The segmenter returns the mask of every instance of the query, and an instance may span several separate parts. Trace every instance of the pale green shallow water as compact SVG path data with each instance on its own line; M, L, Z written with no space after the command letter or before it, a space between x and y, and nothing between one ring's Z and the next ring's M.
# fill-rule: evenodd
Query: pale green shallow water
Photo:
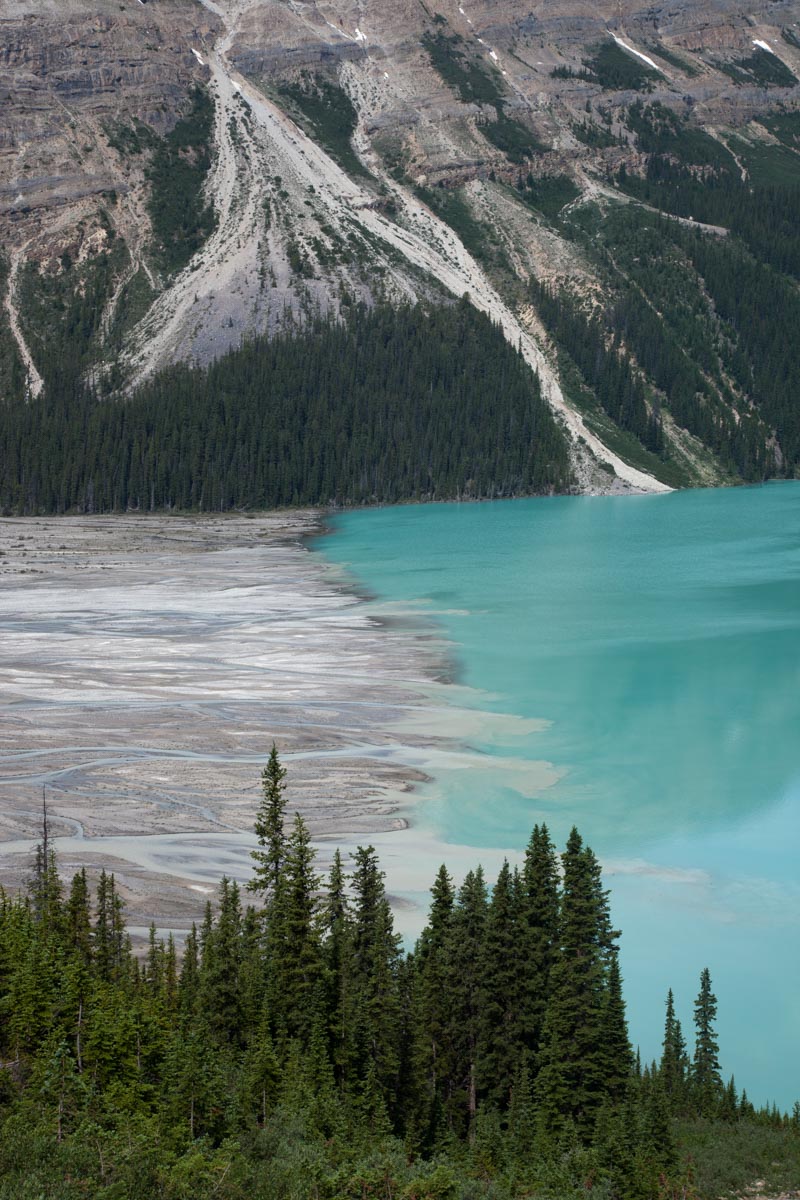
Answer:
M563 498L361 511L335 519L336 536L319 541L319 548L380 600L429 617L452 643L461 682L478 714L509 714L534 721L506 723L480 716L468 743L483 753L457 769L443 765L411 811L416 835L435 842L477 848L523 847L533 823L544 818L561 845L574 822L603 860L616 921L623 930L622 958L632 1035L648 1058L658 1052L666 990L672 985L687 1032L700 969L708 964L720 1003L721 1064L754 1099L790 1106L800 1089L800 483L759 488L686 492L659 497ZM541 763L551 763L559 777L554 783ZM464 689L453 689L454 702L464 704Z

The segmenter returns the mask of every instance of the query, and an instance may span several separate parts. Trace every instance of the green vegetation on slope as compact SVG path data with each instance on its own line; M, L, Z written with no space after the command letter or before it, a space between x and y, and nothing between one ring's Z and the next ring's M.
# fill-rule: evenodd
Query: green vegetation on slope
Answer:
M581 191L571 178L565 175L548 176L536 178L530 173L525 177L519 176L517 183L517 193L522 200L552 222L557 220L562 209L577 198Z
M35 262L28 263L20 273L18 289L20 313L27 343L49 394L75 398L83 392L85 374L103 353L103 315L121 274L129 266L129 254L123 239L116 235L107 218L101 212L106 235L103 250L79 262L74 261L68 252L62 254L57 270L41 271Z
M584 61L584 65L592 80L600 84L603 90L620 91L628 90L651 91L654 81L659 80L659 73L637 57L623 49L615 41L606 41L597 46L592 56Z
M495 108L495 118L484 121L480 127L484 136L512 162L519 164L546 149L525 124L508 115L501 77L496 69L487 67L468 52L463 39L457 34L448 35L439 29L435 34L425 33L422 42L428 53L432 64L442 78L460 97L462 101Z
M743 248L731 240L708 236L632 206L610 208L599 221L583 216L589 238L584 243L592 253L606 285L607 302L589 317L565 297L556 297L550 304L572 311L570 330L550 324L558 341L580 363L588 384L595 390L597 363L586 354L590 323L599 324L607 343L632 360L655 392L649 403L665 405L678 425L692 433L713 452L723 472L749 480L759 480L783 472L792 474L798 464L797 439L800 417L792 392L783 386L788 373L800 369L800 356L794 356L789 346L776 344L785 332L784 314L770 314L769 320L757 319L758 308L767 298L749 281L751 272L766 285L775 273L759 266ZM787 294L786 322L791 321L799 299ZM777 431L784 458L779 464L772 445L773 431ZM742 323L731 306L741 304ZM766 357L773 356L772 373Z
M197 86L191 90L189 110L162 139L149 126L138 120L131 124L117 122L107 126L105 131L111 146L124 157L145 156L147 164L145 170L150 189L147 206L153 230L155 258L161 270L169 274L179 271L201 247L216 226L216 215L212 206L205 203L204 186L212 161L211 151L214 121L214 101L207 89Z
M539 314L559 345L566 349L602 408L620 429L632 433L646 449L657 455L663 453L664 445L659 412L649 410L641 380L634 372L629 361L621 352L621 338L617 336L608 341L602 321L595 317L587 318L568 297L537 282L532 285L532 294Z
M700 74L699 69L682 56L660 42L649 44L645 43L645 48L651 56L654 55L681 71L691 78L695 78Z
M483 62L468 53L463 39L457 34L449 35L440 30L434 34L426 33L421 41L427 51L433 66L446 84L456 91L463 102L496 106L502 104L504 97L499 75L495 70L488 69Z
M558 66L551 71L551 77L559 79L576 79L599 85L605 91L652 91L654 83L660 78L659 72L650 67L641 59L625 50L614 41L610 40L596 45L591 56L583 61L583 66L578 70L565 66Z
M755 47L752 54L746 57L729 62L721 62L717 64L718 68L733 79L738 85L750 85L754 84L765 86L791 87L798 82L794 74L778 56L760 47Z
M413 499L503 496L567 490L571 481L567 444L539 390L538 380L492 322L464 301L444 308L356 309L345 322L329 321L270 340L257 338L203 370L180 365L165 371L126 401L49 390L39 403L0 406L0 504L6 512L170 508L214 510L303 504L392 502Z
M496 236L493 231L482 222L473 214L463 189L451 189L441 186L430 188L418 186L414 190L417 196L422 200L448 225L453 229L469 252L479 261L488 266L497 261Z
M695 1005L695 1049L690 1054L669 992L661 1060L640 1068L629 1046L617 944L598 860L574 829L559 857L545 827L535 826L520 869L504 864L491 891L480 867L468 872L458 890L444 865L433 882L428 920L411 955L402 953L376 852L359 846L347 868L338 851L323 883L303 819L286 822L285 774L274 747L262 777L254 873L248 885L258 905L244 907L239 886L225 878L199 929L189 932L181 962L172 937L163 942L152 927L144 958L133 957L115 879L101 871L94 898L85 869L74 875L66 895L46 836L37 850L27 896L0 897L0 1195L5 1200L156 1200L518 1200L535 1195L547 1200L652 1200L656 1197L704 1200L792 1170L800 1152L800 1110L791 1121L774 1111L757 1111L721 1074L715 1024L718 1005L705 969ZM732 1148L722 1165L718 1145Z
M736 154L751 155L751 176L744 181L737 166L721 147L720 161L710 164L708 143L700 131L691 131L679 123L671 127L650 115L652 107L631 111L633 126L644 133L643 150L651 149L644 178L624 171L617 181L628 193L664 211L723 227L737 235L757 258L781 271L800 277L800 157L789 140L791 126L782 122L783 145L777 146L746 144L742 138L735 139Z
M279 84L278 93L281 98L290 102L300 122L306 130L339 164L348 174L371 178L370 174L361 162L352 146L352 137L357 124L357 112L350 98L340 84L321 75L303 72L296 82Z
M754 127L721 143L661 103L638 101L628 108L627 123L647 161L643 176L620 168L615 180L625 192L677 221L633 205L585 206L571 211L560 227L596 266L606 302L593 308L557 295L548 297L542 314L561 348L580 366L583 381L607 414L642 440L642 430L613 412L623 398L612 390L611 404L598 395L608 350L630 360L644 399L654 412L662 404L679 428L687 430L712 452L719 474L753 480L800 472L800 354L794 334L800 320L800 116L781 110L764 117L764 124L779 142L767 145ZM593 358L586 350L600 330L602 345ZM719 235L701 230L699 221L719 228ZM672 452L669 439L660 453L668 458Z
M26 384L25 369L9 324L7 312L4 307L0 307L0 396L8 396L11 402L20 403L24 401ZM9 263L4 254L0 251L0 295L5 295L8 284Z
M158 260L164 270L171 273L181 269L204 243L217 224L213 206L204 203L203 188L210 167L214 117L214 103L207 90L197 87L192 90L190 110L163 139L156 139L147 172L151 190L147 208L152 222Z
M648 154L668 154L684 163L699 166L709 166L719 170L736 171L736 165L732 155L721 143L704 131L693 126L682 120L674 110L658 102L645 103L638 101L628 108L627 123L629 128L636 136L638 148Z

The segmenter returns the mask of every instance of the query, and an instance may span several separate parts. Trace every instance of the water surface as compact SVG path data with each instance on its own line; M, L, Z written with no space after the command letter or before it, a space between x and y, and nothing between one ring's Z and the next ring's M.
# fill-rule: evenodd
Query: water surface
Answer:
M374 612L429 618L450 639L459 676L452 703L472 708L466 742L475 753L440 764L410 813L416 832L452 861L456 847L474 847L474 853L523 848L533 823L545 819L561 845L574 823L603 860L616 922L623 928L622 957L632 1034L646 1058L658 1054L666 989L672 985L687 1033L701 969L708 964L718 998L722 1065L754 1099L789 1106L800 1093L800 590L800 483L757 488L685 492L656 497L566 498L376 509L342 516L319 546L374 596Z

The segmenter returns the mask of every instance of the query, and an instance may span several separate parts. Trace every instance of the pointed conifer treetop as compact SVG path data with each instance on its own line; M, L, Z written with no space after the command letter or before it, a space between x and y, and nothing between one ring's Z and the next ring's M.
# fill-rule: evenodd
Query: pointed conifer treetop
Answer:
M616 956L618 932L611 925L607 890L602 885L601 868L591 848L585 846L577 830L573 827L562 858L563 878L559 924L559 949L550 973L550 991L542 1034L540 1068L535 1087L543 1124L552 1132L563 1129L565 1117L573 1120L580 1131L590 1128L605 1097L620 1095L631 1064Z
M680 1023L675 1014L674 999L671 987L667 997L662 1058L660 1065L660 1072L663 1088L672 1112L679 1112L685 1099L686 1081L688 1062L685 1042Z
M286 840L284 829L284 816L287 800L285 796L285 768L281 765L275 743L273 743L269 758L261 776L263 796L258 810L254 827L259 843L259 849L250 852L256 864L252 878L246 885L248 890L270 895L274 893L285 856Z
M61 897L61 885L57 867L55 854L50 838L46 792L43 786L42 793L42 832L41 839L35 848L33 870L32 874L27 882L35 919L48 928L54 926L58 916Z
M712 990L710 973L707 967L701 972L700 989L694 1008L696 1038L692 1077L695 1103L701 1114L712 1111L722 1091L722 1081L718 1056L719 1048L714 1025L717 1013L717 1000Z

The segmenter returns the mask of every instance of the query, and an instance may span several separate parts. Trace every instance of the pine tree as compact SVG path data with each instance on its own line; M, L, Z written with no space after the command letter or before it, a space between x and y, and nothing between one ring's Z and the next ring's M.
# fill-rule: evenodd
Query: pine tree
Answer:
M164 1078L167 1085L166 1103L175 1120L184 1126L192 1140L217 1133L224 1110L225 1087L218 1047L208 1038L205 1028L190 1029L172 1039L164 1066Z
M164 954L162 982L162 995L164 1007L167 1013L171 1014L177 1011L178 1001L178 977L177 954L174 936L170 931Z
M614 1101L622 1101L630 1083L633 1069L633 1057L629 1039L618 956L615 952L611 957L601 1013L601 1042L603 1087L604 1093Z
M660 1072L655 1072L651 1077L649 1086L645 1093L645 1102L641 1134L642 1142L647 1156L653 1167L654 1182L660 1172L664 1170L671 1170L676 1161L676 1149L673 1135L668 1102Z
M453 1076L448 1085L447 1114L452 1128L461 1136L473 1125L478 1112L478 1054L482 1019L481 1004L484 989L481 974L482 950L488 913L488 896L483 872L480 867L468 872L459 891L450 932L448 949L449 977L451 981L449 1030L448 1037L454 1048Z
M414 979L412 987L413 1020L412 1041L413 1070L419 1093L428 1112L423 1123L427 1125L427 1137L433 1137L439 1117L445 1082L453 1077L453 1049L450 1037L450 978L448 958L448 941L453 918L455 895L451 877L443 864L430 891L433 899L427 924L418 940L412 962Z
M274 893L284 859L285 849L284 814L287 800L284 794L286 771L281 765L274 742L268 761L261 775L263 797L255 820L255 829L261 849L250 852L256 864L253 877L246 885L248 890L270 895Z
M186 938L178 983L178 1006L183 1026L191 1023L196 1013L199 1001L199 949L197 928L194 922L190 931Z
M28 890L35 919L54 936L58 937L61 920L61 887L56 860L55 852L51 844L46 794L43 788L42 797L42 840L35 846L33 872L28 881Z
M62 893L55 854L46 837L35 847L33 873L29 881L29 892L35 919L56 938L59 936L62 913L61 907Z
M150 990L153 996L157 996L162 992L164 968L164 942L158 940L155 924L151 923L148 934L148 951L145 963L145 977Z
M694 1060L692 1066L692 1090L694 1103L699 1114L708 1116L713 1114L721 1096L722 1082L718 1058L718 1045L714 1024L717 1013L717 1000L711 989L711 980L708 968L704 968L701 974L700 990L694 1006L695 1030L696 1034Z
M481 990L478 1054L478 1093L495 1105L505 1107L508 1103L514 1077L525 1064L520 1016L522 992L518 950L519 930L519 886L506 859L499 873L488 909L480 960Z
M673 991L669 989L666 1004L666 1011L663 1046L660 1071L664 1091L669 1110L674 1115L680 1114L685 1104L688 1061L685 1042L680 1022L675 1015Z
M739 1099L735 1083L735 1079L732 1075L730 1079L725 1087L719 1103L718 1112L720 1119L733 1123L738 1119L739 1111Z
M325 1008L328 1013L330 1056L338 1089L342 1093L353 1062L353 982L352 978L353 936L352 925L346 889L346 878L340 853L337 848L330 870L326 892L320 911L320 922L324 976L327 993Z
M280 1073L278 1062L271 1036L269 1014L265 1005L255 1032L242 1063L240 1102L246 1115L253 1115L261 1126L265 1125L269 1114L276 1102Z
M401 1027L398 982L400 954L399 938L394 931L391 909L385 894L383 879L374 847L357 847L352 880L354 899L353 945L353 1004L357 1069L366 1095L379 1097L388 1112L396 1092L400 1062Z
M550 974L558 951L559 879L557 855L546 825L534 827L526 852L522 876L523 892L518 948L523 971L522 1013L523 1037L530 1062L536 1062L541 1040L543 1023L550 992Z
M31 921L30 912L24 911L25 924L18 931L20 935L16 948L14 966L7 985L5 1009L6 1018L3 1038L8 1044L14 1059L18 1061L39 1047L52 1028L52 1006L59 974L58 969L60 965L54 958L45 927L43 937L38 935L43 928L39 922Z
M242 918L239 889L236 883L223 878L220 885L218 918L210 927L204 922L199 980L199 1006L216 1040L222 1044L229 1042L239 1046L243 1035L239 971L241 959L240 935Z
M90 962L92 950L91 921L88 884L85 868L74 875L65 909L65 927L67 943L86 965Z
M124 915L124 903L117 892L114 874L107 875L103 869L98 882L97 897L96 918L93 931L94 952L99 974L102 980L118 979L122 977L130 959L130 945L125 932Z
M266 989L266 981L265 946L263 914L249 904L244 913L241 928L241 944L239 974L239 986L242 1020L242 1030L245 1041L249 1044L257 1029L264 1006Z
M513 1174L523 1178L534 1157L537 1134L537 1123L531 1078L527 1066L523 1066L517 1073L511 1091L511 1097L508 1111L506 1141L508 1162L512 1169Z
M308 829L300 814L296 814L291 834L286 844L284 855L267 913L267 964L269 1005L276 1025L289 1037L299 1036L307 1042L315 1016L314 1003L322 965L319 925L317 919L317 896L320 880L314 869L315 854Z
M618 933L611 928L607 892L602 888L599 864L590 848L584 847L578 831L573 829L562 857L564 877L559 936L560 950L551 974L551 993L545 1020L540 1070L536 1082L536 1094L545 1128L554 1131L566 1116L574 1120L580 1130L591 1129L594 1117L614 1080L625 1074L621 1062L610 1064L602 1044L609 970L614 960L614 941Z
M61 1143L75 1123L88 1098L88 1090L78 1071L76 1062L66 1041L58 1041L55 1034L48 1039L32 1082L33 1089L50 1112L54 1136L57 1143Z

